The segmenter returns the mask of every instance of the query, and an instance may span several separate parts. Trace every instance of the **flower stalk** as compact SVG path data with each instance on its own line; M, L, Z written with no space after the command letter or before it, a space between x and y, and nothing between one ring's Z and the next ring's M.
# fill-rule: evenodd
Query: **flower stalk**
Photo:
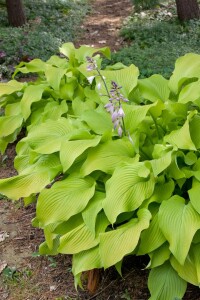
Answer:
M93 58L89 57L86 57L88 63L87 70L90 71L96 70L97 74L96 76L101 76L100 77L102 82L105 88L107 95L105 95L109 98L109 102L104 106L106 110L110 113L114 129L117 130L119 137L126 136L126 132L124 119L125 115L122 105L123 102L127 103L128 101L120 92L121 86L117 86L119 85L114 81L111 82L111 90L109 91L104 77L101 73L98 67L96 62ZM91 83L91 78L93 77L94 80L95 76L92 76L88 78L90 83Z

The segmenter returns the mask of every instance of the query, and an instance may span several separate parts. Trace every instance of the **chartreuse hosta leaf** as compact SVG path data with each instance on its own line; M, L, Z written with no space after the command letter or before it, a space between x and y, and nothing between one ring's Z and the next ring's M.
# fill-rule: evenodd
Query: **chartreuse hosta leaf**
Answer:
M66 73L67 69L64 69L49 65L46 65L45 74L47 81L52 88L57 91L59 91L59 87L60 87L61 80L64 74Z
M175 94L177 94L181 88L184 83L189 79L193 79L200 78L200 55L192 53L190 53L177 59L175 66L175 69L169 81L169 87L171 91Z
M102 76L104 76L109 91L111 88L111 81L115 81L119 86L122 86L121 93L122 93L124 97L128 98L128 97L132 90L136 87L139 74L139 72L138 68L134 65L129 65L131 66L118 70L105 70L101 71ZM96 77L96 82L102 85L99 92L103 95L107 95L107 92L104 85L102 83L101 79L98 77ZM107 104L108 98L106 97L101 97L102 101Z
M74 129L71 123L68 119L62 117L56 121L52 120L47 120L46 122L33 127L29 132L27 137L23 139L24 142L29 144L30 147L35 151L42 154L48 154L59 151L63 140L67 138L65 137Z
M200 187L200 182L198 180L194 179L193 178L193 183L192 187L188 192L191 203L195 210L200 214L200 203L199 199Z
M101 192L95 192L95 194L94 196L84 210L83 209L82 215L84 222L92 233L95 235L95 231L96 219L98 214L102 209L102 202L105 197L105 193Z
M125 224L120 226L116 229L105 233L100 234L100 254L104 267L107 268L113 265L122 260L124 256L131 253L136 247L138 243L141 233L144 229L148 228L151 217L151 213L146 209L138 210L138 218L132 219Z
M161 113L163 106L162 102L155 102L155 103L148 105L141 106L137 105L125 105L124 108L125 116L124 120L126 128L130 134L131 133L134 132L138 127L142 121L144 121L145 118L148 112L152 109L157 107L160 112Z
M164 102L168 100L170 92L168 85L168 80L167 80L163 77L160 75L152 75L152 76L146 79L143 79L139 80L138 86L141 94L144 99L149 100L153 102L160 100Z
M8 116L4 116L0 117L0 138L2 138L10 135L16 131L17 129L21 128L23 122L23 118L22 115L18 114L20 115Z
M178 102L182 103L193 102L194 102L200 99L200 78L198 81L194 82L191 83L185 86L181 91L179 95Z
M14 76L19 72L26 74L29 73L37 73L44 72L46 67L46 63L40 59L35 59L27 63L23 62L22 62L17 66L15 71L13 75Z
M21 83L15 80L12 80L6 83L0 83L0 97L4 95L8 95L22 90L25 84L23 83Z
M169 251L169 246L167 242L152 252L148 254L150 258L150 261L146 268L154 268L162 265L166 262L165 261L169 260L171 253L170 249Z
M172 256L170 260L173 267L177 272L181 278L194 285L199 286L200 286L200 254L199 256L200 250L200 245L199 243L195 245L193 243L184 264L180 264L176 258Z
M187 119L183 126L179 129L173 131L169 134L164 137L164 141L176 146L181 149L192 150L196 150L196 148L191 138L190 132L189 121Z
M96 225L96 238L94 235L90 230L86 224L84 222L80 225L71 231L67 233L60 237L60 245L58 249L59 253L70 254L74 254L94 247L99 244L99 233L104 232L109 223L109 222L104 213L102 212L98 215Z
M200 148L200 133L199 135L200 127L200 115L195 115L190 121L189 125L191 138L197 150L198 149Z
M72 165L75 160L82 154L88 149L92 147L96 147L99 143L101 139L101 137L100 136L96 136L88 135L88 139L68 140L63 141L61 145L60 153L60 157L64 172L68 170Z
M113 125L110 116L102 106L101 106L94 110L88 110L82 113L81 120L85 122L91 130L95 132L97 134L103 134L104 132L113 130Z
M96 246L96 247L83 251L73 255L72 267L72 271L75 278L75 283L76 287L81 284L80 276L82 272L96 268L99 269L103 267L103 264L100 255L99 250L99 246Z
M167 200L162 202L159 211L159 225L165 237L170 245L169 249L173 254L180 264L184 264L186 258L190 248L192 240L196 232L200 227L200 216L194 209L190 202L186 206L185 201L186 200L176 195Z
M167 300L182 299L182 298L185 293L187 286L187 285L186 281L179 277L177 273L172 267L169 262L166 262L166 263L151 270L150 273L148 281L148 285L151 295L152 296L148 299L151 300Z
M157 214L154 216L153 217L149 227L141 233L141 239L138 250L137 254L139 255L143 255L151 252L158 248L163 244L165 243L166 239L163 234L159 226L158 219L158 214Z
M108 47L98 48L89 47L84 45L77 49L74 47L73 43L65 43L59 49L61 53L68 57L70 61L74 62L75 57L76 58L78 62L84 62L86 58L86 56L93 56L93 54L98 53L96 52L101 53L106 57L109 59L110 57L110 50Z
M154 176L156 176L166 169L171 163L172 159L172 155L173 151L169 151L169 152L165 154L165 155L160 158L151 160L152 169L153 169Z
M38 85L30 85L25 89L21 102L21 106L22 114L25 120L30 116L31 112L31 107L32 103L40 101L42 97L42 95L44 91L47 86L46 84L40 84Z
M10 198L14 200L17 200L22 197L27 197L34 193L39 193L46 185L50 183L52 179L48 170L44 171L42 171L34 172L29 174L25 174L16 176L6 179L1 179L0 182L0 193L5 195Z
M95 191L95 182L93 178L89 177L85 178L80 178L76 173L63 180L55 183L51 189L46 189L42 191L38 199L37 208L36 210L37 214L37 218L42 225L45 226L51 223L54 223L66 221L71 217L76 214L84 210L87 205L89 201L93 196Z
M117 166L121 165L124 162L131 162L129 163L138 162L139 158L136 156L134 151L133 146L129 140L130 139L124 138L122 139L114 140L110 140L105 143L100 144L94 148L89 149L87 158L83 165L81 169L81 173L85 176L91 173L96 170L100 170L108 174L112 174Z
M94 99L87 99L84 101L78 97L77 97L73 100L72 105L73 111L75 115L80 116L81 116L84 111L91 110L95 110L96 108L96 103L92 100Z
M28 197L33 194L38 193L58 175L61 171L61 165L59 160L56 155L47 156L43 155L38 158L35 164L30 164L26 159L27 165L20 169L20 162L17 163L17 165L21 171L19 175L9 178L0 180L0 193L4 194L12 199L16 200L22 197Z
M117 216L121 213L136 210L143 202L143 201L151 196L154 190L155 180L150 170L146 167L144 163L140 163L126 164L118 168L114 171L113 176L107 181L106 186L106 197L103 203L103 207L106 214L108 218L112 224L116 221Z

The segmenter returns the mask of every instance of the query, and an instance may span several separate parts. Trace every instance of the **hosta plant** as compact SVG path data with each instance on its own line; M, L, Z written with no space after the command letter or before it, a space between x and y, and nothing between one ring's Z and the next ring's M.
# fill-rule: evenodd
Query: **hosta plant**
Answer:
M46 62L37 59L27 63L21 63L16 69L14 76L19 72L37 74L37 81L30 83L21 83L15 80L0 85L0 105L4 112L0 119L0 148L3 153L9 142L13 142L22 128L26 130L25 137L20 140L15 148L17 153L14 163L18 176L0 180L0 192L13 200L23 197L26 205L36 200L36 216L33 221L33 225L44 229L45 240L40 246L40 254L55 255L59 253L73 254L73 271L76 286L81 284L81 273L88 270L115 266L120 274L124 256L130 255L149 255L149 263L146 267L150 269L148 284L152 299L161 300L182 299L187 287L187 282L199 287L200 281L200 204L199 200L200 180L200 55L188 54L178 59L173 74L168 81L160 75L154 75L147 79L138 80L139 70L133 65L126 67L119 63L101 71L101 54L109 58L110 53L108 48L96 49L84 46L77 49L70 43L63 45L60 50L62 56L53 56Z

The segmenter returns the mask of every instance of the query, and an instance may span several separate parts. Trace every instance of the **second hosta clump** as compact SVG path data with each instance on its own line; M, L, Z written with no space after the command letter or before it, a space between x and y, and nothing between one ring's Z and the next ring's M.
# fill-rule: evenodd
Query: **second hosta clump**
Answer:
M200 55L188 54L177 60L174 72L169 81L157 74L147 79L138 80L139 70L133 65L126 67L119 63L102 71L100 53L109 57L108 48L96 49L83 46L78 49L68 42L60 50L64 58L53 56L46 62L37 59L27 63L22 63L17 67L16 72L28 73L33 72L38 74L38 79L32 83L20 83L15 80L0 85L0 107L4 109L4 115L0 117L0 148L3 153L8 143L14 141L22 128L26 127L27 135L18 142L16 149L15 167L18 172L18 176L0 180L0 192L13 199L23 197L26 204L37 200L36 213L33 225L44 229L45 241L40 247L40 254L55 255L59 253L73 254L73 271L76 285L81 285L81 272L97 268L107 268L114 265L120 273L123 258L127 255L149 255L149 263L147 267L151 269L148 284L152 300L183 298L188 282L199 287L200 281L200 204L199 200L200 178ZM114 108L113 112L113 87L125 101L117 101L115 92ZM93 62L95 67L90 67Z

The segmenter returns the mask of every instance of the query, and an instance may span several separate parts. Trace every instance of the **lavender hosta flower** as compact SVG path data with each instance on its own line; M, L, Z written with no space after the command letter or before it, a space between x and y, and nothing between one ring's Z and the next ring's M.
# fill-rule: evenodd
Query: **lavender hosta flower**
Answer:
M110 102L111 103L107 103L104 107L105 107L108 113L109 111L112 115L114 111L114 107L112 103Z
M120 92L121 87L117 85L117 83L113 81L111 83L112 87L109 94L110 95L109 102L104 106L109 113L110 113L114 129L114 130L118 129L117 130L119 137L122 137L123 134L126 135L126 132L124 123L123 119L125 116L125 114L121 103L124 102L128 102L128 98L127 100Z
M118 128L118 133L119 137L122 137L123 131L122 127L120 125Z
M125 114L123 109L120 105L120 107L118 111L118 116L122 118L126 115Z
M97 68L97 64L96 61L92 58L88 56L87 55L86 59L88 63L87 67L87 71L90 71L97 70L98 66Z

